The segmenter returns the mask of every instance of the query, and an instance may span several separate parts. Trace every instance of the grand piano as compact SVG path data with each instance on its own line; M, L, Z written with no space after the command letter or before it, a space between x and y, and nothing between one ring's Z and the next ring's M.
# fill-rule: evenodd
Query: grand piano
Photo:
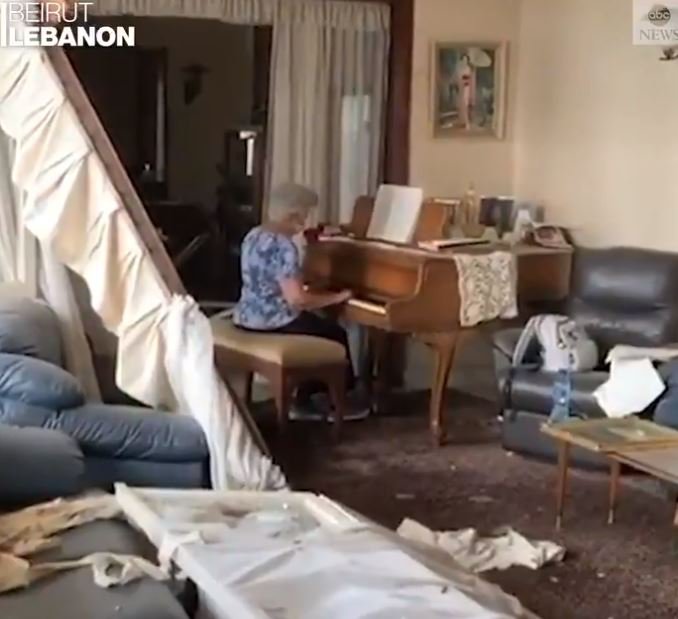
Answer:
M489 252L498 249L498 245L463 246L452 250L432 251L419 248L417 244L421 241L443 238L445 220L449 217L443 204L433 200L423 203L412 245L397 245L365 238L374 201L364 196L356 204L353 219L343 235L321 238L308 246L304 266L305 279L310 288L321 290L351 289L355 296L338 309L341 317L369 328L372 350L378 367L386 334L410 335L422 341L433 349L436 361L431 383L430 428L434 443L440 445L445 441L445 392L460 335L465 331L460 325L460 300L457 271L453 252ZM555 301L565 298L568 294L572 255L569 249L557 250L530 245L506 246L501 247L515 253L518 272L518 299L520 303ZM371 381L373 366L367 376Z

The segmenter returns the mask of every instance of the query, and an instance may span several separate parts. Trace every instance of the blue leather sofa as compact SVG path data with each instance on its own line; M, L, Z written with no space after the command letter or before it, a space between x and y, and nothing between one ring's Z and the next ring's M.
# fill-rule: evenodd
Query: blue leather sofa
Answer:
M43 462L41 483L49 495L66 494L93 487L110 488L117 480L136 486L171 487L209 487L209 457L205 437L197 422L189 417L140 407L87 403L76 379L62 368L62 347L57 317L49 306L39 301L23 298L0 298L0 433L3 425L18 428L37 428L52 431L48 434L32 434L35 453L51 453L52 461ZM22 499L22 483L18 479L15 490L0 487L0 500ZM65 483L64 492L52 491Z
M195 611L195 590L190 582L178 581L163 583L146 578L119 588L103 589L94 584L91 569L80 569L61 573L37 582L26 589L0 595L0 616L4 619L32 619L48 616L52 619L71 619L75 617L114 617L118 619L189 619ZM76 441L61 431L38 428L22 428L0 425L0 513L11 506L25 505L74 494L82 490L86 459ZM60 542L56 547L34 557L34 561L45 562L78 559L94 552L109 552L142 556L156 562L157 551L138 532L122 521L112 520L90 523L58 535Z
M147 486L196 487L209 486L207 447L201 429L192 419L143 408L85 403L77 380L60 368L62 352L57 320L49 306L32 300L0 299L0 511L61 497L76 495L91 487L108 487L115 481ZM81 569L62 573L33 584L29 588L0 595L0 618L33 619L49 614L52 619L71 619L75 617L115 617L119 619L189 619L196 610L195 588L187 581L157 582L147 578L120 588L103 589L95 585L90 569ZM90 523L59 535L60 545L34 558L43 562L75 559L100 551L143 556L154 562L157 552L142 535L124 522L115 520Z

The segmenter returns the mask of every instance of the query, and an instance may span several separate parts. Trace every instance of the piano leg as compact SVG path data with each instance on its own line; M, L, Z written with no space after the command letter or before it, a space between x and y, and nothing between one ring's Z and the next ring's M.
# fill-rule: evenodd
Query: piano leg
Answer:
M435 445L439 446L444 443L446 434L445 421L445 398L448 379L454 359L459 332L450 333L422 334L418 337L435 351L436 361L431 390L429 414L430 414L430 431Z
M376 328L369 328L367 353L362 371L362 375L363 381L372 405L373 412L383 412L383 401L385 392L387 388L384 369L384 359L388 335L386 332Z

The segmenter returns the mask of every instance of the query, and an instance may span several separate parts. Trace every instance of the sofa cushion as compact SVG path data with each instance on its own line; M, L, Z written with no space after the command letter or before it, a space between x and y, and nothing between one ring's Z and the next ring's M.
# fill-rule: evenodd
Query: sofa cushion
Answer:
M519 369L514 374L511 382L510 401L510 408L514 410L524 410L549 415L553 407L553 385L556 375L552 373ZM594 390L608 379L609 375L605 372L572 373L572 410L592 417L601 417L606 415L599 406L593 395Z
M558 442L542 432L541 428L545 420L542 414L519 410L509 416L504 416L502 427L502 445L505 450L548 461L556 461L558 457ZM609 471L609 459L604 455L572 445L570 449L569 458L570 466L580 468Z
M0 425L0 504L6 506L38 502L58 497L76 494L84 489L84 471L83 454L72 439L60 432L34 428L19 428ZM11 616L0 612L0 616L5 617Z
M62 365L62 355L61 338L58 318L52 309L44 302L28 298L9 297L0 299L0 352L23 355L37 358L58 365Z
M654 411L654 421L663 425L678 429L678 358L659 365L658 371L665 383L666 389L659 400Z
M188 462L199 461L207 458L208 451L203 432L195 420L186 416L136 407L131 407L89 403L80 407L63 411L54 419L53 428L61 430L76 440L85 454L102 457L169 462Z
M89 455L85 460L85 479L88 487L93 487L111 490L118 481L133 487L174 488L211 488L210 478L209 463L207 459L185 462L159 462L143 460L98 457Z
M45 428L50 426L53 418L57 415L57 412L51 409L32 405L16 400L0 397L0 423L12 426Z
M82 390L76 378L61 368L51 363L35 358L14 354L0 353L0 397L19 401L29 404L57 410L64 408L70 408L82 405L85 400Z

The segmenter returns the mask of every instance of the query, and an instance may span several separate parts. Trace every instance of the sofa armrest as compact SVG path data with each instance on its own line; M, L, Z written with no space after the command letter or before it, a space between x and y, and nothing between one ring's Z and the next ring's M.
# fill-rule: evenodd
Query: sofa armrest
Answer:
M0 505L9 506L38 502L58 497L77 494L84 489L84 460L83 455L75 441L61 432L37 428L20 428L0 424Z
M146 460L157 462L199 462L207 460L209 456L207 441L198 421L186 415L133 407L90 403L80 407L61 411L54 422L53 428L61 431L75 439L86 456L122 459Z
M510 328L498 331L493 334L493 348L495 352L500 354L507 358L510 363L516 346L523 330L522 328Z

